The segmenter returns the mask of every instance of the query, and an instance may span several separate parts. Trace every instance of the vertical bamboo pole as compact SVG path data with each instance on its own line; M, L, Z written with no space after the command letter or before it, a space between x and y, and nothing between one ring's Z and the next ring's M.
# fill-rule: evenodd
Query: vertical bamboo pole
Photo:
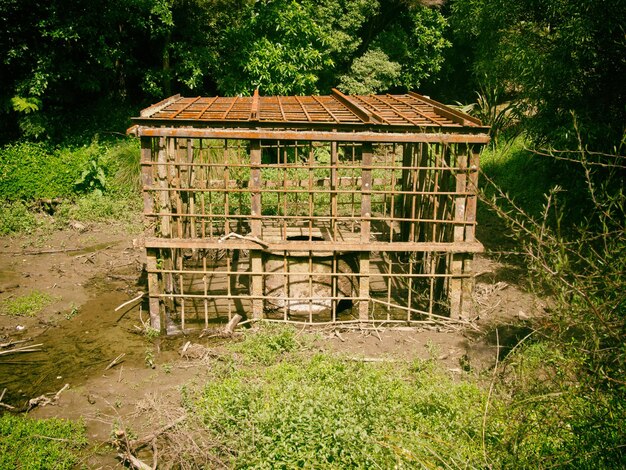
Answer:
M147 251L146 266L148 274L149 304L150 321L151 327L163 333L162 327L163 323L161 320L161 313L159 296L160 294L160 289L157 270L158 266L157 258L158 254L158 249L148 248Z
M373 162L372 143L364 143L362 149L361 194L361 243L369 243L371 230L371 200L372 180L371 167ZM370 267L370 252L363 251L360 255L359 270L359 320L366 321L369 317L369 287L370 281L369 277Z
M467 175L466 171L468 162L467 147L460 147L459 145L456 156L457 160L456 182L454 212L454 221L458 223L453 227L453 242L458 243L462 243L465 238L465 227L464 223L466 214L466 198L462 193L466 192ZM459 319L464 317L465 310L464 306L462 278L464 260L466 255L462 253L452 253L451 258L450 274L452 274L449 283L450 317L455 319Z
M251 235L258 238L262 238L261 199L261 171L260 167L261 163L261 148L259 140L250 140L250 160L251 168L250 175L251 207ZM252 273L251 278L252 312L254 320L263 318L263 277L261 273L263 267L261 250L251 249L250 254L251 269Z
M154 224L151 223L153 218L152 214L154 214L154 196L151 190L154 186L154 175L152 163L152 138L146 137L141 137L141 166L142 185L144 208L144 215L151 215L145 219L145 236L154 236Z

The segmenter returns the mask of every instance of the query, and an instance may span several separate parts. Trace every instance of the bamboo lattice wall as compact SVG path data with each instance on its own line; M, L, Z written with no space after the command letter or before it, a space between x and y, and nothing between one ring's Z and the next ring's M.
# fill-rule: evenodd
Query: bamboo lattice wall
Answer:
M228 321L233 315L310 323L381 321L413 324L443 318L465 318L471 313L472 255L483 248L475 238L476 192L480 149L487 140L484 127L471 118L421 96L414 115L397 104L384 107L373 97L347 97L335 91L331 97L266 97L206 99L173 98L147 110L137 121L142 144L142 166L151 321L154 328L203 328ZM431 119L431 126L414 120ZM207 112L219 104L219 111ZM395 121L390 114L400 113ZM415 122L400 123L400 118Z

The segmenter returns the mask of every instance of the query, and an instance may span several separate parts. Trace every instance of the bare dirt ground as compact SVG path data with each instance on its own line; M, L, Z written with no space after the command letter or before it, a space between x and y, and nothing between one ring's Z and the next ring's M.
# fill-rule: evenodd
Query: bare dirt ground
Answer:
M209 349L219 348L219 343L232 340L201 338L197 335L151 340L141 333L142 318L146 319L146 304L138 301L115 312L116 307L147 290L143 272L144 258L141 237L126 227L108 224L74 225L62 230L46 230L25 236L0 238L0 302L39 290L52 295L53 301L36 317L14 317L0 314L0 344L29 339L31 344L42 344L41 351L0 356L0 391L7 389L2 402L28 412L35 417L58 417L84 420L94 450L85 464L90 468L121 468L113 449L107 446L113 429L128 426L141 436L164 423L155 423L153 410L166 402L172 411L180 405L180 385L191 382L201 382L207 373L206 364L191 355L181 356L180 347L188 341ZM471 327L434 325L417 329L385 329L321 330L318 347L367 360L411 360L417 358L435 358L452 374L481 373L492 367L496 357L496 328L501 355L529 332L523 322L545 312L545 303L526 291L522 281L524 273L518 268L495 261L486 254L475 260L476 284L474 295L478 314ZM70 384L49 406L29 405L29 399L46 394L50 400L66 384ZM120 354L119 365L106 369Z

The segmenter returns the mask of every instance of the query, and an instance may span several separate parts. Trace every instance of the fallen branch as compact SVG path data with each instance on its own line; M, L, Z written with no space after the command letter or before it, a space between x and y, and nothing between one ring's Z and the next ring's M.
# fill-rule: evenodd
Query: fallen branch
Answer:
M28 405L27 411L29 411L33 408L37 406L45 406L51 404L56 404L60 397L61 393L69 388L69 384L65 384L52 398L50 398L44 394L29 400Z
M118 457L124 461L128 461L135 469L142 470L150 470L156 467L156 462L157 458L156 451L156 441L159 436L173 427L177 425L186 419L186 415L183 415L152 433L137 439L129 440L124 430L117 430L114 437L113 443L122 453L118 453ZM151 467L133 455L139 450L152 443L153 451L153 461L155 465Z
M114 309L115 312L119 311L119 310L128 305L142 298L145 294L146 293L142 292L134 298L130 300L125 302Z
M185 415L183 415L178 418L164 426L160 428L154 432L145 436L144 437L129 441L129 445L132 450L136 451L144 447L149 444L155 439L168 430L184 421L188 417Z
M128 461L132 467L138 470L152 470L152 467L151 467L140 460L129 452L122 454L118 454L118 457L124 461Z
M4 388L4 389L0 395L0 406L4 407L4 408L9 410L13 410L16 409L12 406L4 403L2 403L2 401L7 390L7 388Z
M27 339L12 341L10 341L6 343L0 344L0 348L5 348L18 344L20 344L31 341L33 339L29 338Z
M38 344L25 346L24 346L17 348L0 351L0 356L15 353L21 353L34 352L41 351L41 349L35 349L42 345L43 347L43 343Z
M122 358L124 357L126 353L122 353L116 357L105 369L106 372L108 370L120 363Z
M266 248L270 245L256 237L252 236L244 236L234 232L229 233L219 238L218 243L221 243L231 238L235 238L239 239L253 242L258 244L265 248Z
M239 323L243 318L243 316L239 314L235 314L228 323L224 329L224 333L230 336L231 335L233 334L235 329Z

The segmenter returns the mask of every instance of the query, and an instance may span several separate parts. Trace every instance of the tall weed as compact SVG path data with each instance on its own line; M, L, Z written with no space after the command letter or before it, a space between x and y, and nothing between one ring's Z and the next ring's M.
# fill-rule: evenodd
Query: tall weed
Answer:
M626 461L626 429L623 425L626 420L626 348L623 340L626 329L626 199L625 187L626 163L623 153L606 154L589 151L579 137L579 148L573 151L544 150L535 154L572 167L570 174L579 176L579 180L571 180L567 186L555 186L545 196L542 212L533 216L485 175L488 187L483 193L483 201L502 218L520 242L535 288L555 299L555 307L550 315L539 320L537 325L550 349L561 352L561 358L552 355L551 359L558 369L568 368L568 380L547 380L544 385L533 390L519 389L519 381L510 389L531 407L521 407L512 415L518 422L510 428L519 434L508 436L511 455L530 462L539 456L550 456L550 466L570 465L576 468L594 468L609 467ZM572 217L566 205L575 203L584 206L583 217ZM538 363L533 373L539 376L547 374L554 379L554 371ZM545 442L533 437L542 435L553 436Z

